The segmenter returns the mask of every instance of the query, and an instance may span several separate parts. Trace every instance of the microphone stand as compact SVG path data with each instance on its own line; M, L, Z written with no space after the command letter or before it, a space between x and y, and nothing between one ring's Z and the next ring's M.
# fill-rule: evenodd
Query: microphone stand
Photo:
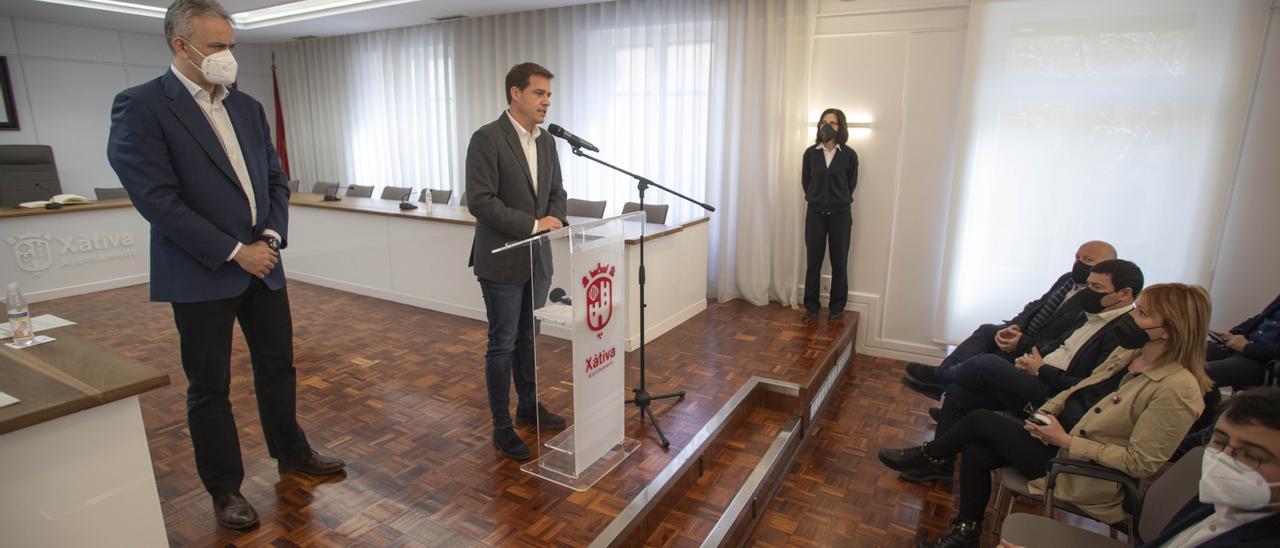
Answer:
M645 242L645 226L647 222L647 211L646 217L641 226L641 237L639 243L639 255L640 261L638 278L639 282L640 304L639 316L640 324L640 341L639 350L640 372L639 386L632 389L634 397L624 403L636 405L640 410L642 418L647 416L660 440L661 447L665 449L669 447L669 442L650 407L651 401L675 398L684 399L686 392L680 391L664 394L652 395L647 391L646 380L645 341L646 337L645 324L645 310L646 306L645 295L646 275L644 250ZM651 185L699 206L708 211L716 211L713 206L696 200L645 178L587 154L582 151L580 147L571 145L573 154L590 160L623 174L636 179L641 211L645 211L645 192Z

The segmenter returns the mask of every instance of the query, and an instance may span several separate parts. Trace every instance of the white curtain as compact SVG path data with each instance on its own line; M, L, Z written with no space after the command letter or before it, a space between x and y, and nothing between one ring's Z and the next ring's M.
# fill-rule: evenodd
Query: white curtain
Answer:
M1271 0L975 1L971 4L961 119L940 311L942 341L960 340L978 324L1004 319L1070 267L1075 248L1084 241L1101 238L1115 244L1121 257L1140 265L1149 283L1176 281L1209 285L1259 62Z
M659 0L616 2L534 11L276 45L292 175L308 185L319 180L380 187L388 185L454 190L454 205L465 187L464 155L472 131L498 117L506 107L502 78L513 64L533 60L555 73L548 123L556 123L598 145L600 158L719 208L712 216L708 294L721 299L746 298L759 305L772 299L792 303L802 256L802 202L797 189L801 151L807 141L807 68L816 14L816 0L683 1ZM624 202L639 200L633 180L574 155L562 143L559 148L566 189L571 198L608 201L607 214L620 213ZM701 209L655 188L646 192L646 203L671 204L668 220L679 221L703 214Z

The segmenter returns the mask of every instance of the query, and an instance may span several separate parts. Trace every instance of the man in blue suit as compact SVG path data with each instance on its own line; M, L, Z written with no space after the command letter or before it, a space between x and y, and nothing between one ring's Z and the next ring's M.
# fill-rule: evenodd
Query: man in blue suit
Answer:
M1237 394L1226 403L1206 448L1199 486L1199 496L1189 501L1170 521L1158 537L1144 544L1144 548L1224 547L1280 546L1280 454L1280 388L1252 388Z
M107 157L136 208L151 224L151 299L171 303L180 340L182 364L188 381L188 421L198 474L211 496L218 524L235 530L257 526L258 514L239 492L244 475L236 426L229 399L231 339L234 322L238 319L250 351L259 415L270 455L278 460L279 471L316 475L336 474L344 468L343 461L313 451L296 419L291 314L278 250L286 247L289 189L271 141L264 109L255 99L227 87L236 80L237 64L231 52L236 40L227 12L213 0L178 0L169 7L163 24L173 66L160 77L122 92L114 99Z

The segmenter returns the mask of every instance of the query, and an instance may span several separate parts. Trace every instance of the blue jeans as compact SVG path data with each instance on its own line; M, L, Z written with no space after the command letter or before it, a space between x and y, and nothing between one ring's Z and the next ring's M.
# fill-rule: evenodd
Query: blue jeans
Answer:
M507 284L479 279L485 304L488 323L488 343L485 361L485 371L489 405L495 430L512 427L510 412L510 385L514 379L518 400L518 413L532 414L536 407L536 387L534 347L534 328L531 281L520 284Z

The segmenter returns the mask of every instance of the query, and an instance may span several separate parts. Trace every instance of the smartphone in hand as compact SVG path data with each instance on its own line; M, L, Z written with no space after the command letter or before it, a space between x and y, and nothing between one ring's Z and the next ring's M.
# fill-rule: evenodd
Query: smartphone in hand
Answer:
M1224 346L1226 345L1226 341L1222 334L1210 330L1208 333L1209 340L1220 345Z
M1035 413L1028 417L1025 421L1039 426L1048 426L1050 422L1047 416L1041 413Z

